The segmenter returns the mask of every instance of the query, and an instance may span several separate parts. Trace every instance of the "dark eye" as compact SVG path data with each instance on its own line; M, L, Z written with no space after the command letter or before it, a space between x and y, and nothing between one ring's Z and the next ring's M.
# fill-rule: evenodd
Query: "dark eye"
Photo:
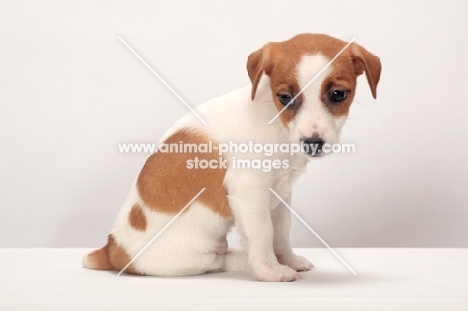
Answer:
M340 102L347 98L347 93L346 91L336 90L330 94L330 101L335 102Z
M292 98L290 95L284 94L279 94L277 95L281 103L286 106L287 105L291 102ZM290 106L294 104L294 102L290 104Z

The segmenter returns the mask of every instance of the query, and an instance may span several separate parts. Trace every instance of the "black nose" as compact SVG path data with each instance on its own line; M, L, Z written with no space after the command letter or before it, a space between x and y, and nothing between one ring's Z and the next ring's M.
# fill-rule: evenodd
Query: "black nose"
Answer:
M316 156L322 153L322 148L325 142L323 140L319 139L311 138L312 139L307 139L303 141L303 147L306 153L310 155L311 156Z

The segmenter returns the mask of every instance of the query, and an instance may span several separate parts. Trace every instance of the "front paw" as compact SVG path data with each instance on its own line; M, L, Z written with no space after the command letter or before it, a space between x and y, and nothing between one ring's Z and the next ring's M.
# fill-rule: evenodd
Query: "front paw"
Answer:
M314 265L308 260L305 257L293 254L286 255L278 254L277 253L278 262L282 264L286 265L290 267L296 271L306 271L310 270L314 268Z
M267 264L257 267L253 271L254 275L258 281L277 282L285 282L294 281L299 279L299 274L294 270L287 266L276 263L272 264Z

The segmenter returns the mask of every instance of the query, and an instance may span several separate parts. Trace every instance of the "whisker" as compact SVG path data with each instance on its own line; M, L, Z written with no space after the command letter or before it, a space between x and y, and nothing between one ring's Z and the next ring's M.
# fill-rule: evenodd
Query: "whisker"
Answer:
M348 129L351 133L352 132L350 126L349 127L348 122L344 122L346 123L344 124Z
M362 103L355 100L354 99L352 103L356 103L360 105L364 106L366 105Z
M281 134L284 129L284 127L280 127L280 128L277 135L277 140L279 140Z
M276 125L281 123L281 121L277 121L279 122L270 123L272 124L266 124L269 125Z

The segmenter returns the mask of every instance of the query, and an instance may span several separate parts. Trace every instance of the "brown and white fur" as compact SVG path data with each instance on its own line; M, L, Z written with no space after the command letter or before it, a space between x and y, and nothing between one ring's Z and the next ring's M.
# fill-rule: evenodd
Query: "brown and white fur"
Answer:
M186 160L195 158L211 160L219 158L218 153L155 153L150 156L133 185L109 236L107 245L85 256L82 263L86 268L120 270L203 188L207 188L191 206L126 269L125 273L161 276L180 276L202 274L208 271L250 271L258 281L291 281L299 278L298 271L310 270L313 266L306 258L293 254L289 238L290 212L267 188L273 188L286 202L291 203L292 185L305 170L307 163L312 157L304 153L290 155L286 153L276 153L270 159L289 160L288 169L272 169L269 173L256 169L237 169L232 167L232 159L237 158L266 159L264 154L244 154L229 152L222 155L227 162L228 169L187 169ZM301 34L287 41L269 43L249 56L247 66L251 83L223 96L211 100L196 108L197 112L208 124L203 124L190 112L170 128L161 141L167 143L204 143L211 142L299 143L313 139L331 144L337 143L355 93L357 77L365 72L373 97L376 98L376 89L381 70L380 59L354 42L320 75L273 124L267 124L284 106L279 99L279 95L295 96L347 43L322 34ZM228 250L226 235L235 224L242 238L243 251ZM347 98L334 103L329 97L336 90L346 92Z

